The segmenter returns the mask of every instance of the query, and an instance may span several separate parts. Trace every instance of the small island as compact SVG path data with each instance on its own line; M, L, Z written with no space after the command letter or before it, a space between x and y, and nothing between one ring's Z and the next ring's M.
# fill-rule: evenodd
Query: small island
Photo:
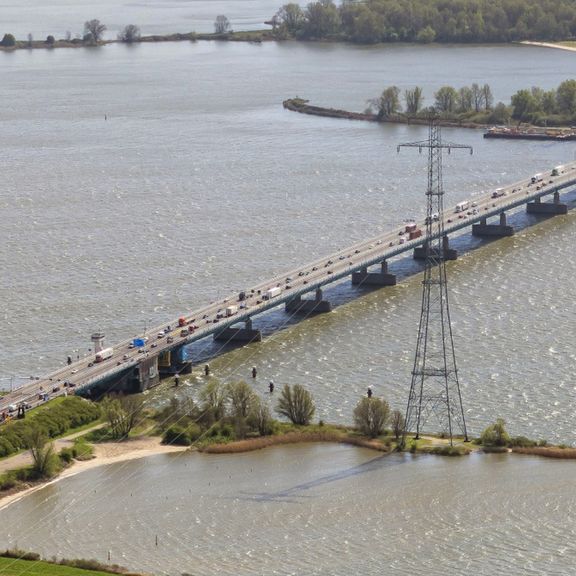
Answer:
M537 87L519 90L513 95L509 104L502 102L495 104L491 88L487 83L482 86L475 83L458 89L451 86L440 87L434 94L434 104L425 108L422 87L407 88L401 96L401 89L395 86L385 88L379 97L368 100L365 112L356 112L310 105L307 100L298 97L285 100L282 107L292 111L316 116L364 121L411 124L427 124L431 113L436 115L440 126L485 129L489 126L499 126L486 132L485 137L503 137L567 141L576 140L576 80L570 79L561 83L558 88L546 91Z

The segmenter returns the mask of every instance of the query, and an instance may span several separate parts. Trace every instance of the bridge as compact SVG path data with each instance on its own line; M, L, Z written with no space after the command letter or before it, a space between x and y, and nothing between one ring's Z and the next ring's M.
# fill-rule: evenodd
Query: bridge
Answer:
M396 276L387 269L390 259L412 250L415 258L425 258L428 239L425 234L424 220L394 229L278 275L236 294L208 305L149 330L150 338L143 346L135 347L132 339L115 344L110 357L97 363L94 356L76 361L41 378L34 379L0 399L0 414L22 402L33 407L47 398L61 395L71 390L83 395L94 396L108 390L131 392L143 391L157 384L161 376L189 373L192 364L184 359L183 348L194 342L211 336L217 340L250 342L262 340L261 332L253 327L252 318L282 304L289 313L309 315L331 311L331 303L324 298L323 287L351 276L354 286L387 286L396 284ZM455 259L458 253L449 247L449 235L471 226L473 235L492 238L511 236L515 231L507 223L505 214L524 205L529 213L549 216L567 214L568 207L560 201L560 193L576 186L576 162L571 162L476 197L433 216L443 219L445 233L442 258ZM545 196L552 196L551 201L541 201Z

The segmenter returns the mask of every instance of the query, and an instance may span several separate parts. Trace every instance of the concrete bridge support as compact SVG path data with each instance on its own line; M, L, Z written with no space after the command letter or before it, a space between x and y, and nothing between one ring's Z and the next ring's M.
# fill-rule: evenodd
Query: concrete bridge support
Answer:
M381 264L381 268L380 272L369 272L367 267L352 273L352 285L377 286L392 286L396 285L396 275L388 273L388 265L385 259Z
M184 359L184 344L174 349L160 353L158 357L158 365L160 377L167 377L179 374L189 374L192 370L192 362Z
M449 248L449 240L447 234L443 238L442 254L436 254L436 258L440 259L442 258L445 260L457 260L457 250ZM413 258L417 260L425 260L427 255L427 251L430 250L436 252L435 248L430 248L426 240L423 245L415 248L414 251Z
M298 296L292 300L286 301L285 308L286 312L297 314L307 314L305 315L329 312L332 310L331 302L323 299L323 293L321 288L317 288L314 300L306 300Z
M486 237L495 238L511 236L514 234L513 226L507 225L505 212L500 213L500 220L499 224L487 224L487 219L483 218L479 224L473 224L472 229L472 235L479 237Z
M221 342L242 342L246 343L255 342L260 342L262 339L262 334L260 330L253 328L252 319L248 318L245 322L244 328L230 327L225 328L220 332L214 334L214 340Z
M546 215L562 215L567 214L568 208L566 204L560 203L560 195L558 191L554 192L554 193L552 202L541 202L541 198L537 198L533 203L527 203L527 213Z

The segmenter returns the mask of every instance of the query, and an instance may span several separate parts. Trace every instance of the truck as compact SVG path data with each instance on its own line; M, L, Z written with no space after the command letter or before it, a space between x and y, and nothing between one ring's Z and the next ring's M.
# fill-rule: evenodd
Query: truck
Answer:
M413 232L417 230L417 224L414 222L406 224L405 228L405 232L409 233Z
M422 230L420 229L414 229L410 231L409 232L409 240L412 240L417 238L421 236L422 234Z
M180 317L178 320L178 326L180 327L185 326L187 322L185 317Z
M493 198L497 198L505 195L505 191L501 188L497 188L492 194L491 197Z
M135 347L136 348L145 346L146 342L146 340L142 338L136 338L132 340L133 347Z
M542 173L538 173L531 177L531 183L534 183L539 182L543 180L543 176Z
M281 294L281 288L279 287L271 287L273 288L268 289L263 296L263 300L268 300L273 298Z
M110 347L102 350L96 353L95 358L95 362L101 362L110 358L113 356L113 349L114 348Z
M234 305L232 305L225 308L225 316L228 317L232 316L237 313L238 309L238 306Z
M468 201L464 201L462 202L461 202L456 205L455 212L458 213L465 211L468 209L470 202Z

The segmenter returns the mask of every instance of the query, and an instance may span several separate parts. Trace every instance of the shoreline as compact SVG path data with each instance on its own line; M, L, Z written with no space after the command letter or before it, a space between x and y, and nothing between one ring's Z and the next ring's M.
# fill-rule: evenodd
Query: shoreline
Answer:
M543 42L529 41L521 41L517 43L526 46L532 46L548 48L563 50L572 52L576 52L576 46L568 46L560 44L547 42Z
M161 444L161 437L139 437L129 441L94 444L94 458L82 461L74 461L72 465L64 469L58 476L46 481L41 481L16 492L8 492L4 495L0 494L0 511L24 497L47 486L72 476L102 466L163 454L184 452L190 449L189 447Z

